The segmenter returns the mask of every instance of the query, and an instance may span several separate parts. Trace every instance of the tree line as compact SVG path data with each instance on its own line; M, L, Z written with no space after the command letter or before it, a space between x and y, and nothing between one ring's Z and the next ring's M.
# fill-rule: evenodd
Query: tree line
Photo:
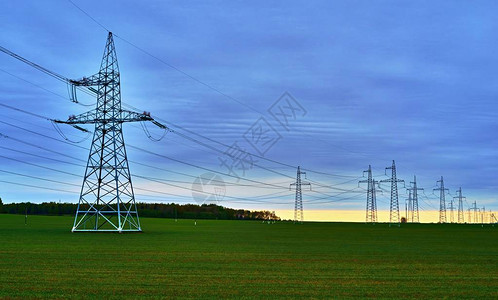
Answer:
M280 218L270 211L253 211L241 209L234 209L212 204L205 204L201 205L187 204L182 205L173 203L163 204L165 203L137 203L137 207L140 217L165 218L194 219L211 219L234 220L238 219L253 220L280 220ZM74 215L78 205L74 203L63 203L51 202L35 203L27 202L3 204L0 197L0 213L17 214L44 215Z

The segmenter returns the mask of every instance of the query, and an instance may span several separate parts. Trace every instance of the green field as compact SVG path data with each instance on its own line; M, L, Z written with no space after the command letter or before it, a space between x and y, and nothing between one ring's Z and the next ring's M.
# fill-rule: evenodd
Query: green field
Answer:
M45 297L107 298L138 297L173 298L336 298L437 298L458 299L467 298L498 299L498 227L471 225L410 224L389 228L386 224L316 223L293 224L289 223L263 224L257 221L217 221L199 220L196 227L193 220L141 219L145 232L136 234L71 233L72 217L29 216L28 225L24 226L24 215L0 215L0 297L24 298Z

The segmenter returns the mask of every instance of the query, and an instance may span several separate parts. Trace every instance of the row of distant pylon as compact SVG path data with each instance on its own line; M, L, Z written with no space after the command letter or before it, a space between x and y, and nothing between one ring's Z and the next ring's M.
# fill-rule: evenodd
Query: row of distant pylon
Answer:
M366 180L359 181L359 183L367 183L366 223L374 223L378 222L376 198L376 187L381 183L391 183L390 210L389 224L401 224L401 219L399 210L398 183L406 183L402 180L397 178L395 161L393 160L391 166L384 169L391 169L391 178L378 181L373 179L371 165L364 173L368 174ZM423 188L417 187L416 176L415 176L408 189L409 195L406 204L405 212L406 222L419 223L418 191L423 191ZM472 207L468 209L468 223L494 223L498 222L495 215L490 210L487 214L484 206L482 209L478 208L475 200ZM437 181L438 187L432 190L440 192L439 223L447 223L447 213L445 196L448 189L444 187L443 175L441 179ZM458 223L465 223L464 211L463 206L463 200L467 198L463 196L461 186L457 192L457 196L454 197L449 204L450 216L450 223L455 223L454 218L454 200L458 200ZM471 210L474 212L472 220Z

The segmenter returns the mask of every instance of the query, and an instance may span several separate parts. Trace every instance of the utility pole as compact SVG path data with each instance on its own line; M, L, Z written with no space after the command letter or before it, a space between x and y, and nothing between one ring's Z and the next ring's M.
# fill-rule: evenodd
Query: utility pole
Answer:
M88 131L78 126L78 124L95 124L94 133L72 231L114 231L118 232L129 231L142 231L138 215L122 130L122 123L130 122L150 121L160 128L167 129L167 127L157 122L147 112L141 113L121 109L121 94L120 75L112 33L109 31L104 53L99 72L94 75L77 80L68 80L72 87L81 86L86 87L97 95L96 109L79 115L69 117L67 121L54 120L54 122L68 124L82 131Z
M452 198L449 203L448 207L450 210L450 223L454 223L454 211L455 207L454 206L454 202Z
M463 200L467 198L462 196L462 191L461 186L457 192L457 196L452 198L454 199L458 199L458 223L462 224L463 222L464 224L464 215L463 204Z
M390 221L389 227L392 224L398 223L398 226L400 226L399 203L397 182L403 182L404 184L404 180L397 179L395 162L393 159L391 167L387 167L385 168L386 172L389 168L391 171L391 177L392 178L383 180L379 181L382 183L386 182L390 182L391 183L391 187L390 210Z
M377 216L376 193L376 185L378 182L372 178L372 172L370 164L368 170L364 171L363 170L363 175L366 171L367 175L367 180L362 180L358 182L361 183L367 183L367 193L366 214L366 223L371 223L375 224L377 221Z
M414 181L410 182L412 186L411 187L407 189L411 195L411 207L409 204L409 213L411 213L411 222L414 223L419 223L419 217L418 196L418 191L423 191L424 189L423 188L419 188L417 187L416 176L414 176Z
M439 183L439 187L432 190L434 191L438 190L440 193L440 199L439 218L439 223L446 223L447 221L446 216L445 197L445 191L448 191L448 189L444 187L443 175L442 177L441 175L441 179L436 182Z
M290 183L290 188L295 185L296 189L295 200L295 204L294 221L296 222L300 222L302 223L304 219L303 213L302 192L301 186L306 185L310 186L310 191L311 189L311 184L308 182L304 182L300 179L302 174L306 175L306 172L302 172L300 169L300 166L298 166L297 171L296 182L291 184Z

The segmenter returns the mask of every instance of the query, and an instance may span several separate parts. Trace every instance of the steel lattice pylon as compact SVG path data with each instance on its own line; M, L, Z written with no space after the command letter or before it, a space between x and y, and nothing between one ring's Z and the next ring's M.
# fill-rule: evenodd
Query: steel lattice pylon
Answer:
M367 180L362 180L358 182L361 183L367 183L367 194L366 215L366 223L376 223L377 221L377 217L376 194L376 189L375 187L377 183L377 181L372 178L372 173L371 166L370 164L368 170L364 171L363 173L367 172Z
M441 184L438 188L432 190L436 191L436 190L440 191L440 199L439 218L439 223L445 223L447 222L446 213L446 208L445 191L448 191L448 189L444 187L444 183L443 176L440 177L442 178L436 182ZM453 222L453 220L450 221Z
M392 165L391 167L387 167L385 168L386 170L391 169L392 173L390 179L381 180L380 182L390 182L391 184L390 210L390 225L396 223L400 224L399 204L397 183L400 182L404 182L404 180L397 179L395 162L393 159Z
M450 211L450 223L454 223L454 207L455 209L453 199L451 199L449 203L448 208Z
M458 191L458 193L456 197L452 197L455 199L458 199L458 223L464 223L464 218L463 203L463 199L467 198L465 197L463 197L461 187L460 187Z
M299 165L297 169L297 173L296 182L289 185L291 186L289 187L296 186L295 202L294 221L297 222L303 222L304 218L303 212L302 193L301 185L309 185L311 190L311 184L308 182L304 182L300 179L302 174L306 174L306 172L302 172Z
M412 223L419 223L419 216L418 195L418 191L422 190L423 192L423 188L419 188L417 187L416 176L414 176L414 180L412 183L411 181L412 187L406 189L410 192L409 200L410 198L408 211L409 215L407 215L407 222L409 221Z
M97 100L96 109L76 116L72 116L66 121L55 121L59 123L69 124L81 129L75 124L95 124L95 128L92 142L72 231L142 231L140 224L135 199L122 130L122 122L150 121L162 128L167 128L153 120L148 113L139 113L123 110L121 106L120 76L112 33L109 32L100 70L97 74L78 80L71 80L72 86L85 86L97 93Z

